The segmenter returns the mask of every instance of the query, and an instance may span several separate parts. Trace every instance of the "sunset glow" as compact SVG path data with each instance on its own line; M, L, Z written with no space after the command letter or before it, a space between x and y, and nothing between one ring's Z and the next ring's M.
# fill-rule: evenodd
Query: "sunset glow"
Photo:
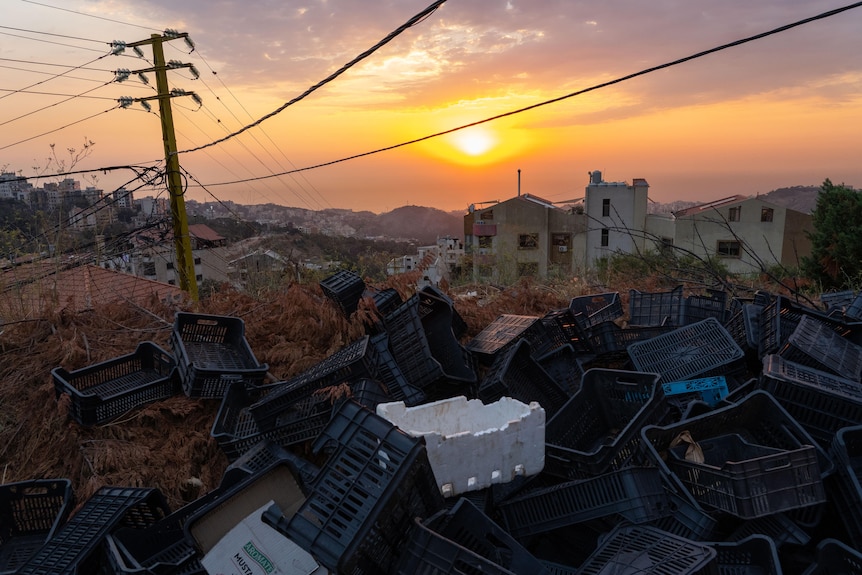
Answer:
M584 190L589 170L601 169L610 182L646 178L654 201L709 200L736 194L751 195L793 185L819 185L825 178L862 188L858 127L862 118L862 66L858 54L862 9L851 10L695 60L616 83L612 80L830 10L840 4L693 0L683 6L634 2L594 4L512 1L504 3L449 2L328 82L321 82L429 5L421 0L383 0L370 4L336 0L308 3L292 10L274 10L236 1L68 0L60 11L47 4L9 0L3 21L16 35L0 35L0 167L29 177L72 164L107 192L121 185L142 186L137 195L165 194L156 182L141 184L134 169L99 171L104 166L159 166L165 160L156 100L148 114L137 100L155 96L154 82L144 86L134 74L122 83L112 82L114 70L150 68L153 51L144 44L145 60L128 50L112 56L107 46L114 38L134 43L168 27L187 32L196 44L193 52L180 40L165 42L166 59L194 64L202 78L196 81L186 67L169 71L169 87L199 94L203 106L182 95L171 99L182 168L190 174L187 197L200 201L229 200L247 204L275 203L313 209L330 207L382 211L405 203L460 211L472 202L513 193L513 174L522 169L524 191L552 200L574 197ZM65 150L79 147L85 138L97 143L87 157L75 159ZM237 131L243 131L225 142L198 149ZM118 107L120 97L133 98L132 106ZM475 126L428 138L478 121Z

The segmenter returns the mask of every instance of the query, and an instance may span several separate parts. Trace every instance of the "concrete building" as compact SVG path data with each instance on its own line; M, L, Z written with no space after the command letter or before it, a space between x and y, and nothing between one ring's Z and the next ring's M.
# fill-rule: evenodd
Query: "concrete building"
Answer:
M464 218L465 254L472 259L473 277L477 281L511 282L522 276L548 277L555 274L567 275L584 268L586 249L586 220L584 215L554 206L551 202L530 194L520 194L513 198L481 209L471 206Z
M617 252L634 253L645 248L646 240L643 232L646 228L648 192L649 184L643 178L636 178L631 185L624 182L608 182L603 180L601 172L597 170L590 173L590 181L585 191L584 214L586 218L586 258L589 265L593 265L597 260Z
M788 267L798 267L802 257L811 254L811 243L805 233L813 230L812 217L808 214L767 202L757 197L732 196L679 211L674 214L674 246L699 257L717 258L733 273L742 274L759 273L762 268L778 264Z
M21 201L30 204L30 196L33 189L32 185L28 183L27 179L12 173L4 172L0 172L0 199L9 199Z
M133 192L122 187L112 191L112 197L114 202L114 206L119 209L134 209L134 201Z

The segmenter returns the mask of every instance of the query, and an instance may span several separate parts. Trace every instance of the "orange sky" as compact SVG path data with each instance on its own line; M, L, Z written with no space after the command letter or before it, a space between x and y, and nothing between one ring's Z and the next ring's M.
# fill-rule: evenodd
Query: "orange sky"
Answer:
M186 196L203 202L216 198L250 204L270 202L313 209L334 207L381 212L408 204L463 211L469 204L515 196L521 169L521 189L557 202L582 196L590 170L600 169L608 181L648 179L654 201L709 200L733 194L755 194L790 185L818 185L825 179L862 187L859 128L862 123L862 8L849 11L777 35L477 127L408 146L296 174L231 185L222 184L320 164L390 146L542 102L842 6L835 1L741 0L687 2L618 0L608 2L449 0L439 10L327 85L244 134L204 150L181 154L181 164L206 190L191 181ZM431 3L410 0L363 2L331 0L300 2L234 1L6 0L0 39L0 166L28 177L57 168L48 158L53 143L59 159L70 167L69 147L79 150L86 138L96 143L75 170L132 164L152 165L163 156L159 118L135 103L130 109L114 109L119 96L146 97L155 93L135 77L121 84L112 82L116 68L141 69L151 64L132 55L107 55L110 40L136 41L169 27L189 33L197 48L191 54L181 40L167 44L165 57L195 64L202 76L195 81L187 70L170 72L170 85L200 94L201 109L189 97L172 100L179 144L182 151L209 143L279 108L374 44ZM108 190L136 178L130 170L74 176ZM165 194L158 184L147 184L137 195Z

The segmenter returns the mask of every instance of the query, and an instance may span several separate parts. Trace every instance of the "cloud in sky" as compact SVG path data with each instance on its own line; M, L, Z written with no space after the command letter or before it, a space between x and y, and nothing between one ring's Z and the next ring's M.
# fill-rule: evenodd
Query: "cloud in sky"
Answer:
M334 153L354 153L403 140L405 132L387 132L389 123L399 123L414 136L554 98L829 10L842 4L823 0L723 0L613 0L606 2L559 0L449 0L436 12L291 110L291 124L278 117L263 126L298 133L336 134L337 145L310 151L310 145L296 148L308 164L332 159ZM81 0L62 4L75 10L151 28L153 32L169 27L190 33L206 63L175 50L168 56L197 62L209 86L220 89L220 80L258 117L303 92L378 41L428 5L431 0L307 0L302 2L278 0ZM862 69L858 56L862 43L862 10L855 10L556 104L512 118L506 125L519 130L586 129L628 122L645 130L655 129L643 119L668 115L667 126L686 108L713 110L718 104L751 101L768 108L768 101L795 102L859 113ZM75 35L119 38L130 41L147 37L150 31L16 1L6 24ZM0 37L0 56L12 58L30 54L26 45ZM597 149L581 154L590 159L608 158L627 167L638 164L618 159L626 151ZM202 142L224 133L194 133L202 126L179 118L185 133ZM63 62L83 62L83 53L67 49ZM200 91L212 110L220 110L205 89Z

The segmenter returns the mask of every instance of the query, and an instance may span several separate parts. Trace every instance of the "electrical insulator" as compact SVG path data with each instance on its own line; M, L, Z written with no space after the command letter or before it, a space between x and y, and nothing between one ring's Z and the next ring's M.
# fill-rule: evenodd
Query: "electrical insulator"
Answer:
M138 72L138 76L141 82L146 85L149 85L149 80L147 76L142 72Z
M195 93L191 93L191 97L194 102L197 103L198 107L202 107L202 100L199 95Z
M123 69L119 69L115 71L115 76L116 74L115 81L118 82L122 82L128 79L131 73L129 69Z
M120 97L118 100L119 106L122 108L127 108L133 104L134 100L132 97Z
M200 74L197 68L196 68L193 64L189 66L189 69L195 80L200 78Z
M123 41L112 41L111 44L112 52L111 50L112 55L117 55L122 54L125 50L127 44Z
M138 46L134 46L133 49L133 50L138 57L142 58L144 57L144 53L143 52Z
M187 35L183 38L186 44L189 48L190 49L190 53L194 51L195 49L195 45L191 38Z
M147 112L151 112L151 108L152 109L150 105L147 101L143 100L140 101L140 102L142 106Z

